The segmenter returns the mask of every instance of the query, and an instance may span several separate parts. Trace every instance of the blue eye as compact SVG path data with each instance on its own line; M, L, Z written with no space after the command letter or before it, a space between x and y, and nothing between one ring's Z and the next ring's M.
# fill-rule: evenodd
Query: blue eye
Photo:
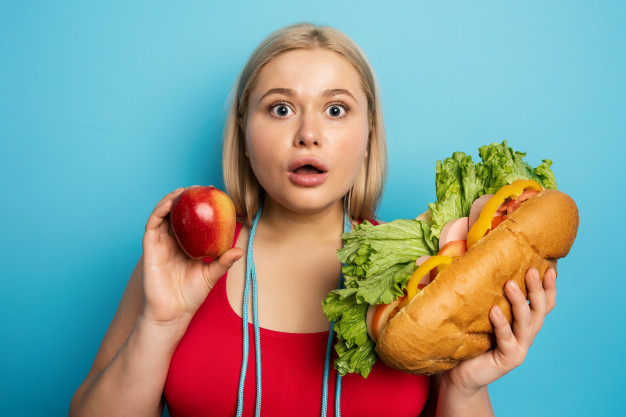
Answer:
M330 116L334 118L339 118L344 117L347 110L343 106L337 105L332 105L327 108L327 114Z
M280 117L285 117L291 114L291 108L288 106L284 104L277 104L271 106L270 110L273 115Z

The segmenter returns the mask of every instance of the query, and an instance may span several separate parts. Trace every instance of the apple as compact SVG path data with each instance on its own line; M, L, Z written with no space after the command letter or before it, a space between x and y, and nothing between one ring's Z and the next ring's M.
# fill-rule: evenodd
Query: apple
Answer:
M176 238L180 246L189 257L197 259L207 257L216 258L232 247L236 222L236 215L233 202L227 194L212 186L198 186L184 190L174 201L170 213L170 223Z

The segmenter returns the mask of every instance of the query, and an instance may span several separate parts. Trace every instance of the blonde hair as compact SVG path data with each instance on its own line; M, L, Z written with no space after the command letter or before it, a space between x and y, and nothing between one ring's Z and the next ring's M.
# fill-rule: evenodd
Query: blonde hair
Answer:
M223 137L223 173L226 190L233 200L238 215L245 217L250 223L256 212L264 191L255 177L248 159L245 154L245 130L249 97L258 82L261 69L274 58L290 50L320 48L336 52L350 61L360 77L363 90L367 98L370 130L367 156L354 184L344 198L345 209L353 219L364 219L373 218L379 206L386 177L387 165L387 149L379 94L373 70L360 48L346 35L337 29L305 23L301 23L274 31L253 52L235 84Z

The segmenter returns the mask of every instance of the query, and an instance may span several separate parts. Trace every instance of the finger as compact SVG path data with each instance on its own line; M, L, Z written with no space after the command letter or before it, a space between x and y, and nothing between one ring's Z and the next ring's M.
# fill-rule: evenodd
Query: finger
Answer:
M205 264L203 268L203 277L210 291L215 284L232 266L232 265L244 255L244 249L236 247L230 249L208 264Z
M194 185L190 187L180 187L173 191L169 193L158 203L154 210L152 214L157 216L161 221L154 220L156 221L150 225L152 229L159 228L160 234L168 234L173 237L173 234L172 234L168 224L164 220L171 210L172 204L181 193L186 190L192 188L199 187L199 185Z
M532 336L531 342L532 341L543 325L545 317L547 313L546 295L541 280L537 271L535 268L529 268L525 276L526 284L528 291L528 298L530 302Z
M489 312L489 317L494 329L494 333L496 337L496 349L494 350L493 357L496 367L501 373L505 373L517 366L523 361L524 356L524 352L521 348L515 335L505 316L497 305L494 305Z
M555 307L556 301L557 290L556 289L556 279L557 275L555 269L551 267L545 272L544 277L543 286L546 298L546 314L550 312Z
M163 204L175 200L178 195L188 188L190 187L180 187L176 189L167 194L158 202L156 207L158 207Z
M146 232L153 232L157 231L162 232L161 228L164 222L165 217L169 214L172 204L175 199L185 188L179 188L169 193L159 201L147 221L146 226Z
M531 312L525 296L515 281L509 280L505 286L505 293L512 306L513 318L513 331L518 342L527 347L531 345L533 335L531 325Z

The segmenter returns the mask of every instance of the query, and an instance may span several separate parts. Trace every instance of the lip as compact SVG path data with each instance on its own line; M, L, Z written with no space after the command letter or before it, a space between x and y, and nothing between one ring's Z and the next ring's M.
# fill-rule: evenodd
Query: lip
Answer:
M324 183L328 175L328 167L321 159L311 156L305 156L294 159L288 166L288 175L291 182L295 185L306 187L312 187ZM310 165L321 171L320 173L310 174L299 174L293 171L305 165Z
M328 168L324 162L320 159L316 157L310 156L302 156L292 161L288 166L288 171L291 172L301 167L306 165L310 165L325 173L328 171Z

